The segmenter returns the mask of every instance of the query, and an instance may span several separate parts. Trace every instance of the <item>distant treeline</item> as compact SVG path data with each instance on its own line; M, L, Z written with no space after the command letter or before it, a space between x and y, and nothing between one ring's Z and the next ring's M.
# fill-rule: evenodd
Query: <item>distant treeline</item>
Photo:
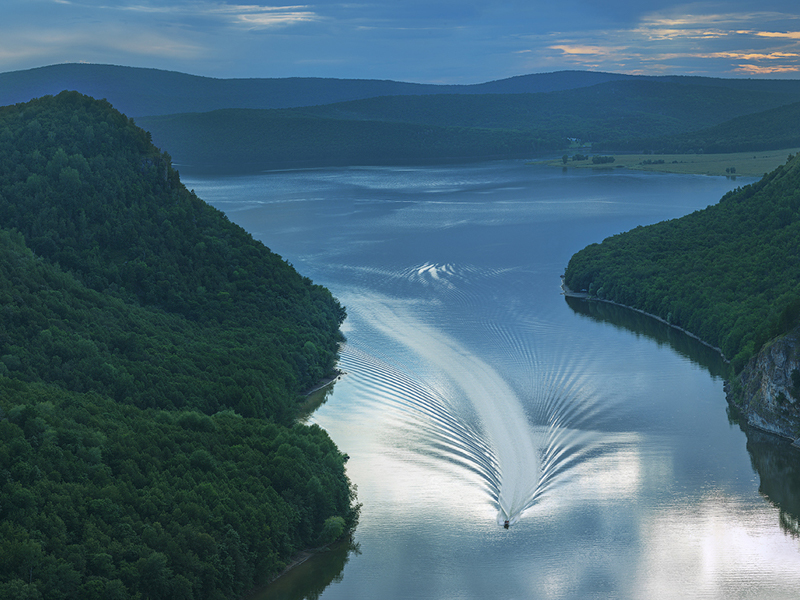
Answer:
M719 203L681 218L631 230L587 247L572 257L565 273L565 282L571 290L587 292L591 296L638 308L692 332L708 343L721 349L737 371L770 339L793 328L800 318L800 262L797 251L800 246L800 159L790 156L788 162L758 182L725 194Z
M685 136L728 121L797 102L800 96L796 90L736 89L704 83L639 80L618 80L573 90L531 94L449 94L386 96L310 107L281 110L230 110L136 118L140 125L151 132L157 145L169 148L183 168L245 172L288 166L418 163L434 161L455 161L551 154L567 147L572 139L592 144L593 151L604 149L638 151L674 146L684 151L695 150L697 141ZM755 127L747 137L755 146L788 143L786 127L762 132ZM797 117L786 111L786 119L790 122ZM707 142L702 149L716 147Z
M380 121L334 119L286 111L230 110L137 119L140 124L152 132L157 143L171 148L184 171L221 172L256 172L260 170L290 167L402 164L504 158L522 158L560 148L562 144L558 136L544 137L528 132L472 127L448 127Z
M800 102L770 109L760 113L739 117L718 125L697 131L650 141L640 140L632 147L636 148L649 147L660 153L728 153L785 149L800 146Z
M356 520L355 494L345 473L346 458L321 429L294 424L299 393L334 369L345 310L326 289L313 283L183 186L169 159L150 143L148 134L106 103L73 92L0 109L0 536L0 599L233 598L272 576L299 550L340 536Z

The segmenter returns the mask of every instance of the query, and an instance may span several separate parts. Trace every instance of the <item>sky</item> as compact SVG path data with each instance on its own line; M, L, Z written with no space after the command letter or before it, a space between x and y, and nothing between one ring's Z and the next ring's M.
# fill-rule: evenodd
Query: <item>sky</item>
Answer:
M0 72L15 71L53 64L83 62L155 68L220 78L300 76L383 79L428 83L479 83L518 75L574 69L648 75L677 74L721 77L800 78L800 2L796 0L728 0L722 2L655 0L322 0L307 4L225 2L220 0L2 0L0 27Z

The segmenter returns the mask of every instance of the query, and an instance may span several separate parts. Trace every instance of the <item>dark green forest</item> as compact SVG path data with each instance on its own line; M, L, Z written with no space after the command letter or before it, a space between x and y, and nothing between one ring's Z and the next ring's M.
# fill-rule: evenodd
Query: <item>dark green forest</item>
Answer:
M800 103L794 103L789 105L773 108L754 114L738 117L723 123L688 133L651 140L639 140L635 142L634 148L648 147L659 153L730 153L794 148L800 145Z
M791 329L800 318L800 159L790 156L787 163L753 184L729 192L717 204L683 217L631 230L586 247L571 258L565 272L565 283L571 290L587 292L590 296L637 308L657 316L698 336L706 342L720 349L738 372L766 341Z
M266 169L297 167L401 164L521 157L561 148L563 138L547 134L543 137L535 133L500 129L391 122L376 120L352 120L305 114L299 111L227 109L212 112L140 118L136 121L152 132L155 142L171 149L180 160L182 169L209 172L256 172Z
M354 491L345 473L346 458L321 429L294 423L300 392L334 370L345 310L327 290L315 284L183 186L169 156L155 148L147 134L109 104L71 91L0 109L0 502L0 522L4 543L0 551L0 598L232 598L269 579L300 549L333 540L354 523L357 513Z

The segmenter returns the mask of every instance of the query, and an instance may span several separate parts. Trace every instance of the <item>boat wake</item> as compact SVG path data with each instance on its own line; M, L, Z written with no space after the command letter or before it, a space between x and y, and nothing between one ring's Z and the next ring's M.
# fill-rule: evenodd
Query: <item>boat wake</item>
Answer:
M376 294L366 295L360 290L359 298L350 316L379 333L381 337L411 353L428 374L420 376L386 358L381 359L372 351L347 344L342 354L343 366L351 373L360 369L374 369L370 376L385 380L384 389L390 388L389 401L414 420L412 430L424 430L424 443L420 451L459 465L480 476L495 508L498 525L513 525L529 509L561 482L569 479L571 467L598 446L598 436L588 429L575 427L588 421L598 405L581 397L583 387L579 377L563 376L564 367L536 359L537 354L527 343L517 340L515 353L533 374L529 385L513 386L491 364L445 333L442 328L429 325L416 315L425 314L416 301L401 301ZM511 333L497 331L500 337L514 337Z

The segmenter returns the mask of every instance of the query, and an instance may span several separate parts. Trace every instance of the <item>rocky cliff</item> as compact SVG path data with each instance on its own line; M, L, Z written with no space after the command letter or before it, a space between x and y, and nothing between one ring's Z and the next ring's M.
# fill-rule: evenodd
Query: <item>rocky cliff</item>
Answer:
M750 360L741 373L727 388L729 401L738 409L749 424L760 429L793 439L800 439L800 328L796 328L790 332L766 344L757 355Z

